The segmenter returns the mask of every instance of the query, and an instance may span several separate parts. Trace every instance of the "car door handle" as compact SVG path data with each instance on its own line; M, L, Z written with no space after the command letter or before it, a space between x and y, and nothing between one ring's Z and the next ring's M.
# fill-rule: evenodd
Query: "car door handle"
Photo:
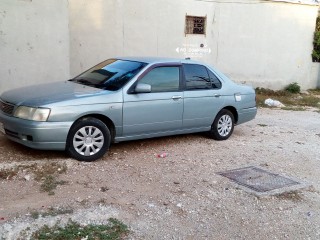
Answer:
M218 98L222 96L219 94L214 94L214 97Z
M172 96L173 101L174 100L178 100L182 98L181 96Z

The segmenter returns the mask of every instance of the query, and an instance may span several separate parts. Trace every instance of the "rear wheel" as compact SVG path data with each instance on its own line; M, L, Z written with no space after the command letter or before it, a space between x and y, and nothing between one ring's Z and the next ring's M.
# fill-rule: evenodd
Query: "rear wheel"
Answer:
M228 139L231 135L233 131L234 127L234 117L232 113L228 110L226 109L222 109L217 115L211 127L211 129L209 133L210 137L211 137L217 140L224 140Z
M94 118L83 118L76 122L72 127L68 135L67 142L66 150L69 155L74 158L80 161L93 161L98 159L102 157L108 150L110 145L111 139L110 132L107 126L103 122L98 119Z

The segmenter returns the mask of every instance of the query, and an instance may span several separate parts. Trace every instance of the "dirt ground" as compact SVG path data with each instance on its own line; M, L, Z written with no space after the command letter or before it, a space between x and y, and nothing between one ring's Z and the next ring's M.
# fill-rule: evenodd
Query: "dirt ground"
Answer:
M70 218L85 224L104 221L110 217L115 217L130 227L129 239L320 239L320 114L312 110L304 111L289 111L270 109L259 109L256 119L242 125L236 126L232 137L226 141L216 141L209 139L203 134L194 134L127 142L112 145L110 151L101 160L91 163L84 163L68 158L63 152L37 151L19 145L8 140L0 132L0 171L17 169L20 165L19 171L0 181L0 239L17 239L23 230L31 231L45 224L51 225L58 221L64 221ZM260 198L245 191L236 184L215 173L248 166L255 166L309 183L311 187L288 194ZM40 187L44 178L39 180L35 171L48 163L60 166L54 176L60 182L50 195ZM53 209L66 209L71 210L55 214L45 214ZM156 156L164 152L168 154L164 159ZM39 217L34 217L35 213L44 213Z

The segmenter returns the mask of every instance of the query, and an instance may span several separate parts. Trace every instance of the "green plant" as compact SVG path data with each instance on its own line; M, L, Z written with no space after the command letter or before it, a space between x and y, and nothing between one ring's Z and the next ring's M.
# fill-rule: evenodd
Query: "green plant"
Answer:
M308 92L315 94L320 94L320 88L315 88L317 89L309 89Z
M310 94L309 95L305 94L294 94L287 91L282 90L276 91L268 89L261 88L257 88L256 93L257 105L261 107L267 107L264 103L264 101L268 98L274 99L279 101L285 105L286 105L287 109L288 110L292 110L293 106L294 107L296 111L301 110L305 110L305 106L306 107L320 108L320 97L318 97L319 93L319 89L308 90Z
M16 168L12 169L0 169L0 179L7 180L9 180L13 178L13 177L17 175L18 171L18 169Z
M287 96L291 95L290 92L289 92L282 90L272 90L270 89L257 87L255 90L257 92L255 93L261 95L278 96Z
M69 214L73 213L73 209L71 208L55 208L51 207L46 211L32 211L30 214L32 218L37 219L41 216L44 217L51 216L55 216L60 215Z
M44 192L48 192L49 195L53 195L56 194L52 191L55 190L58 185L64 185L68 183L65 181L57 181L55 177L53 175L49 175L45 177L43 182L40 187L40 190Z
M294 111L306 111L306 108L300 107L293 106L289 107L284 107L280 108L283 110Z
M32 218L34 219L38 219L41 214L39 214L41 213L37 211L33 211L30 213Z
M66 226L62 227L57 224L52 227L44 226L37 231L32 234L32 239L39 240L49 239L52 240L59 240L63 239L66 240L83 239L92 240L120 240L127 236L129 232L127 226L116 219L110 217L109 224L105 225L96 225L90 224L82 227L79 223L69 220Z
M296 82L289 84L285 89L286 91L294 94L299 93L300 93L300 87L297 82Z
M320 98L313 96L303 96L300 100L299 102L302 103L299 105L305 106L316 107L320 107Z
M67 167L66 163L60 164L61 163L52 162L51 163L47 163L41 166L37 166L33 171L35 175L35 179L36 181L40 181L41 179L46 178L46 176L58 173L59 174L65 173L67 171Z
M313 62L320 62L320 17L318 17L316 21L316 27L314 35L313 46L312 58Z

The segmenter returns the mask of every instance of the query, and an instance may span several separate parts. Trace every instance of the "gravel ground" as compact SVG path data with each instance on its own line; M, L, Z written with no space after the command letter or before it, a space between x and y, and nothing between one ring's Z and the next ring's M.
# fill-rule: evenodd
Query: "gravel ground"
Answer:
M17 239L20 235L27 239L31 232L45 224L52 225L59 221L63 224L69 218L84 224L106 222L109 217L114 217L128 225L131 231L128 239L320 239L320 182L319 178L320 168L320 114L311 110L299 112L269 109L259 109L256 119L245 124L237 126L232 137L226 141L214 141L201 134L185 135L113 144L107 155L102 159L93 163L82 163L68 158L61 152L31 150L7 140L0 134L0 170L21 166L17 175L0 180L0 239ZM256 166L310 183L311 187L288 194L259 198L216 173L245 166ZM68 181L65 185L58 185L53 195L40 191L41 181L37 181L31 166L43 166L49 163L66 164L68 170L56 175L58 180ZM45 216L53 209L68 209L73 211L60 212L57 216ZM169 155L164 158L157 158L158 154L164 152ZM43 214L38 218L33 217L34 212Z

